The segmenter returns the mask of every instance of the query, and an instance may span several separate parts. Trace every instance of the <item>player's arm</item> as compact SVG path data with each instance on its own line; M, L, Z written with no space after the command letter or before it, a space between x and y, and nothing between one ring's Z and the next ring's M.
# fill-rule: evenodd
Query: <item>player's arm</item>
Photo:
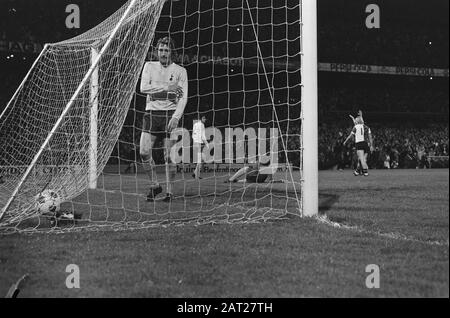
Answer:
M355 119L350 113L349 116L352 120L353 124L357 124L356 123Z
M181 96L180 95L179 98L175 112L172 117L175 118L179 120L183 115L185 107L187 103L188 95L188 80L187 73L185 68L182 68L182 69L178 83L178 87L180 87L181 91L180 90Z
M187 103L188 95L188 81L186 69L182 68L182 69L178 83L178 87L182 90L182 94L178 100L176 109L168 125L168 130L169 132L176 128L178 125L179 120L180 120L183 115L185 107Z
M141 79L140 89L141 93L150 95L153 100L171 100L175 102L178 94L181 94L180 88L176 85L170 85L166 83L156 82L152 81L151 70L150 63L146 63L143 69Z
M203 142L207 148L209 148L208 141L206 137L206 134L204 125L202 123L201 130L201 137Z
M372 152L374 148L373 143L373 139L372 134L370 128L366 126L368 130L369 144L370 149Z
M354 137L355 131L356 133L356 128L352 128L354 129L352 131L343 143L343 145L347 145L346 144L350 139L353 135Z

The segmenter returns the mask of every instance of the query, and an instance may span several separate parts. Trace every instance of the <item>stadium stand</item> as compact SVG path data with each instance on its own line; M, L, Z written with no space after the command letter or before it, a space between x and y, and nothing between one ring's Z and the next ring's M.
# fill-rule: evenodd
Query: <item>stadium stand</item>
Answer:
M347 114L355 114L359 108L365 111L367 123L373 129L375 149L368 162L372 168L432 167L443 164L448 166L448 151L449 147L448 126L449 96L448 92L449 32L442 24L448 23L448 1L431 0L413 7L406 0L390 1L379 1L379 5L384 8L381 30L373 30L363 27L364 15L364 2L351 0L346 1L322 0L319 4L319 61L327 63L349 63L400 67L401 66L447 69L444 77L417 76L368 75L321 72L319 76L319 113L320 117L319 138L319 168L329 168L336 165L337 155L336 143L339 133L347 134L352 125ZM7 103L37 55L32 48L41 47L44 42L54 42L80 34L82 30L62 28L48 29L50 24L38 23L44 19L54 21L56 25L64 25L64 7L74 1L48 0L45 6L35 1L10 0L0 3L0 79L2 83L0 90L0 112ZM80 4L84 16L83 20L93 24L109 15L113 7L117 7L122 1L97 0L95 5L84 2ZM136 158L137 134L133 127L125 127L119 141L120 158ZM353 155L351 145L344 150L345 166L350 167ZM442 6L442 15L431 15L429 7ZM288 149L299 149L298 140L288 140ZM299 128L292 127L290 133L295 134ZM403 12L402 18L398 20L398 10ZM407 15L414 15L416 19L410 20ZM391 120L387 126L386 119Z

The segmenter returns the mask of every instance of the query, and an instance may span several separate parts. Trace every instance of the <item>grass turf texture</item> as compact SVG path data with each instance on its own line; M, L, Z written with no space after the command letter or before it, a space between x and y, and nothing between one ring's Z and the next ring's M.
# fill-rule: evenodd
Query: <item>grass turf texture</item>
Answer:
M313 219L290 218L254 224L231 224L171 226L132 231L53 234L13 234L0 237L0 296L5 295L12 284L26 273L30 276L19 297L449 297L449 207L448 202L449 176L446 170L373 170L370 177L354 177L351 172L320 171L320 211L331 221L348 227L334 227ZM368 264L377 264L380 268L380 289L367 289L364 283L368 274L364 271ZM80 289L68 289L65 285L67 274L65 270L68 264L77 264L80 269Z

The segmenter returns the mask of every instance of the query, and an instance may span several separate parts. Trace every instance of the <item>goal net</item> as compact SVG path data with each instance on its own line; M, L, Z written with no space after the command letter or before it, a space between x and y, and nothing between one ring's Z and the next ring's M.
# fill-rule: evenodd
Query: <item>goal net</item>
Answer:
M129 0L110 17L82 35L62 42L46 45L1 115L0 120L0 233L48 231L57 232L108 229L133 229L182 224L242 223L284 218L289 215L303 216L304 210L302 96L302 3L296 0L231 0L209 1L187 0ZM170 150L170 161L176 164L176 175L173 181L172 200L167 202L157 197L152 203L146 200L150 182L142 166L139 147L147 96L139 91L139 83L144 61L157 60L155 48L158 39L168 35L177 44L172 60L186 69L188 77L188 101L178 128L170 134L175 144ZM39 213L36 207L36 196L46 190L57 192L62 202L59 215L72 217L50 218ZM158 179L165 189L166 167L162 140L157 140L152 151ZM194 147L192 136L193 123L199 118L199 114L206 115L205 133L208 147ZM199 160L203 165L194 179L193 174Z

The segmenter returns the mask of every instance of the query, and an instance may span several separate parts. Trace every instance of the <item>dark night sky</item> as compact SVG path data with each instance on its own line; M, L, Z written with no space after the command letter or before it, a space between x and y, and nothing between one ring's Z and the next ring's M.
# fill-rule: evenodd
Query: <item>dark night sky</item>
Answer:
M409 36L419 35L425 40L434 40L438 30L440 43L433 48L443 54L436 55L437 60L429 65L448 68L448 13L449 1L445 0L318 0L319 46L319 61L370 64L394 65L388 57L394 57L401 53L406 65L410 62L408 57L419 53L414 49L398 47L387 56L375 61L369 58L394 49L390 47L376 47L375 52L371 46L364 50L364 45L371 45L370 36L359 44L363 46L359 48L365 55L352 52L355 37L365 38L366 33L361 32L366 17L365 8L367 4L374 3L381 7L381 29L370 34L393 41L400 40L409 32ZM250 42L255 39L248 14L233 16L230 23L248 25L238 32L235 28L228 28L222 24L227 22L226 7L236 8L242 5L241 0L187 0L174 2L173 7L166 5L157 28L156 38L167 34L168 24L173 35L178 41L178 46L184 53L195 54L207 54L236 56L255 55L256 46ZM23 35L23 31L35 38L37 42L54 42L70 38L83 32L98 24L124 4L125 0L0 0L0 31L6 31L7 39L14 39L15 35ZM10 96L14 88L26 72L35 56L30 56L16 65L10 62L7 66L3 57L7 52L0 52L0 73L8 73L10 69L24 74L10 80L11 87L2 88L8 92L1 94ZM69 30L65 26L65 6L73 3L79 5L81 12L81 28ZM293 56L298 49L294 42L288 47L284 45L260 44L263 50L268 56L276 49L278 54L283 55L287 53ZM295 7L299 0L248 0L252 9L257 4L262 7L283 5L287 3L289 7ZM286 27L259 26L258 31L262 39L272 31L284 37ZM262 24L272 21L268 10L258 10L258 22ZM237 41L229 46L229 51L211 43L226 40ZM298 10L288 10L288 15L293 22L298 16ZM214 72L227 74L228 70L217 67ZM214 10L215 27L209 22ZM289 35L294 39L298 34L292 30ZM197 71L197 65L191 65L192 72ZM205 12L200 20L197 11ZM202 29L200 36L197 30L200 25ZM425 66L421 61L417 61L418 66ZM278 13L271 18L276 22ZM241 44L242 40L248 44ZM418 50L425 49L419 46Z
M38 30L44 23L52 26L54 32L47 34L48 42L52 42L54 37L58 32L62 32L62 38L70 37L90 28L111 14L126 1L123 0L14 0L0 0L0 25L3 29L16 26L13 24L8 25L9 19L5 18L11 7L19 8L15 14L16 16L25 15L27 19L15 19ZM413 0L318 0L318 12L319 24L325 24L330 21L341 22L343 24L364 19L365 15L364 9L367 4L374 3L379 5L381 9L382 23L395 24L402 24L425 27L432 25L443 24L448 26L449 0L429 0L425 1ZM173 13L178 14L185 11L191 13L200 9L209 8L213 2L215 9L225 7L228 3L231 7L240 5L241 1L231 0L203 0L199 2L190 0L186 5L184 1L173 2ZM64 10L67 4L79 4L82 16L80 30L67 30L64 26L64 21L66 14ZM259 0L259 5L264 6L273 2L269 0ZM169 6L166 4L163 14L169 13ZM249 0L250 7L254 7L256 0ZM285 0L279 0L272 3L285 3ZM288 0L289 5L298 1Z

